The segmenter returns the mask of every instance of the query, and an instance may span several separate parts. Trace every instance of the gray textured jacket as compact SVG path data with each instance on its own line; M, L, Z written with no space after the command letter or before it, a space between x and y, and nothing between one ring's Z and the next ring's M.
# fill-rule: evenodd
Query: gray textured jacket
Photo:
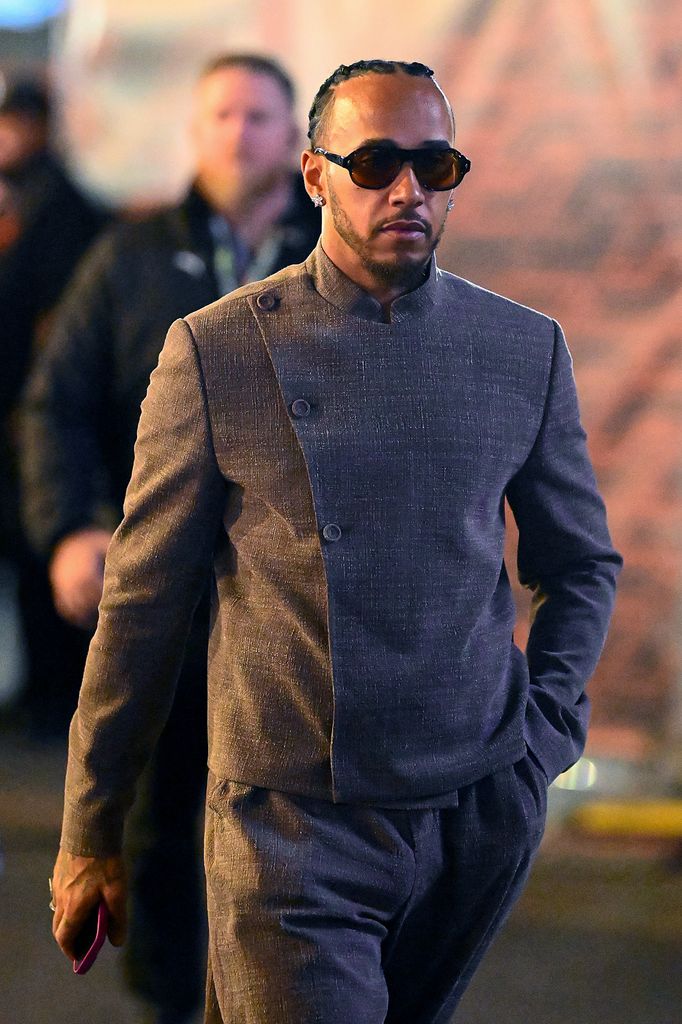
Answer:
M306 262L239 290L172 325L143 406L124 518L109 549L102 606L70 739L63 844L73 851L104 854L117 851L135 779L165 720L191 615L213 562L214 592L209 662L209 767L219 777L338 801L400 806L455 804L458 788L524 756L526 742L550 779L571 764L582 751L588 714L585 686L603 646L620 558L612 548L580 425L570 358L559 326L551 319L442 271L432 262L426 283L393 303L390 322L382 322L380 306L336 269L319 246ZM514 605L503 560L505 495L520 527L519 568L522 581L535 590L535 615L526 655L513 644Z

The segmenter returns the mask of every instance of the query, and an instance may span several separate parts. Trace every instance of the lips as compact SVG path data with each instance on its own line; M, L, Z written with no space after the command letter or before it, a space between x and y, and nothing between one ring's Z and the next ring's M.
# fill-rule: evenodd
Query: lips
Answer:
M427 233L427 228L421 221L395 221L384 225L381 229L381 233L391 234L394 238L398 238L406 240L420 240L426 237Z
M394 232L403 234L426 234L426 227L420 222L414 221L396 221L386 225L380 230Z

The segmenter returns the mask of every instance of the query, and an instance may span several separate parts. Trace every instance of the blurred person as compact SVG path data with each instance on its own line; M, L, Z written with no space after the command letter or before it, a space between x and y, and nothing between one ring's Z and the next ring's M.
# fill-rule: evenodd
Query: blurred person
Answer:
M170 323L240 285L307 257L320 234L320 215L311 206L292 161L299 136L294 117L294 90L290 78L275 61L251 54L225 54L210 60L196 86L191 126L196 172L190 188L180 204L139 223L116 225L101 238L83 262L63 302L50 341L32 377L25 406L24 469L26 519L34 542L50 556L50 573L56 605L66 620L88 630L94 626L101 594L104 557L121 509L131 466L140 406ZM126 970L133 991L150 1006L150 1019L166 1022L190 1019L203 993L204 932L196 838L206 779L206 682L208 599L201 600L189 639L174 706L143 781L129 831L127 850L131 876L131 939L126 952Z
M50 145L51 106L47 92L39 83L27 80L9 84L0 103L0 217L2 224L0 235L0 290L5 318L4 369L1 396L3 413L14 404L30 361L35 330L54 306L70 276L75 264L102 224L102 213L77 188L67 175L60 160Z
M31 727L39 736L63 735L75 704L86 647L78 630L66 626L54 610L44 561L33 557L20 524L16 411L20 394L32 360L49 327L51 314L78 260L104 223L104 212L81 193L66 172L50 141L52 114L49 94L43 84L29 79L9 82L0 101L0 301L3 311L2 351L3 369L0 378L0 557L18 581L18 603L27 656L27 681L20 700L28 711Z
M323 213L321 240L308 259L173 323L143 405L124 517L108 550L103 599L71 735L62 841L55 867L54 937L68 956L87 912L102 898L110 908L112 942L125 939L125 881L120 853L123 824L138 775L170 706L187 625L213 565L209 688L209 766L205 842L209 927L207 1021L248 1024L338 1022L433 1024L449 1020L475 969L523 886L544 830L549 782L581 756L590 706L584 689L603 647L620 559L612 546L581 427L570 357L559 324L543 315L438 269L434 253L469 161L455 149L453 112L430 69L419 63L363 61L336 69L315 95L301 164L307 193ZM519 525L519 575L534 594L534 617L525 655L513 643L515 608L504 563L505 496Z

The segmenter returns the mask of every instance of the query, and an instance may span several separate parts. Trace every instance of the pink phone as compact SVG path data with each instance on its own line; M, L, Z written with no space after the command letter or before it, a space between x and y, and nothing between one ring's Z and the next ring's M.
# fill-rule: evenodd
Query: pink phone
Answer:
M90 913L76 941L76 958L73 962L73 970L75 974L83 975L91 968L107 936L109 916L106 904L102 900Z

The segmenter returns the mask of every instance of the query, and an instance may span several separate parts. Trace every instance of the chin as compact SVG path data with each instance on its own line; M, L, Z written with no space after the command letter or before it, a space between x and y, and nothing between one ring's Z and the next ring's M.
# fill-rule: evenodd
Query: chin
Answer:
M407 264L427 260L431 254L432 248L430 242L425 239L417 240L397 240L387 249L376 254L377 261L392 262L398 264L403 263Z
M401 270L407 272L416 268L422 268L426 262L430 259L432 252L432 248L420 246L409 249L402 249L402 250L383 257L379 256L375 261L379 264L383 264L388 268L393 268L398 274Z
M416 283L421 279L425 265L430 257L430 253L415 254L411 257L407 257L403 254L392 259L365 260L365 265L375 278L388 285L411 285Z

